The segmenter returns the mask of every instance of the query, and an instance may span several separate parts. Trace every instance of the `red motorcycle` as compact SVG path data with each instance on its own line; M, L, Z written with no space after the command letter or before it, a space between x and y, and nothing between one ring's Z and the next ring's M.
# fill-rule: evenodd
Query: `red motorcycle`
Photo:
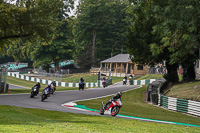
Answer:
M105 106L103 102L102 103L102 108L100 110L100 115L104 115L105 110L106 111L110 111L111 112L111 116L116 116L119 112L120 108L122 107L122 103L121 99L117 99L116 101L111 101L107 100L108 102Z

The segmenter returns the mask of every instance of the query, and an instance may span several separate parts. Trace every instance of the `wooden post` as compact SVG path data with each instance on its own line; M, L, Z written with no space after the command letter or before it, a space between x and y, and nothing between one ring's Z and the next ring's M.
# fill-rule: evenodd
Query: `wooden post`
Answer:
M114 76L117 76L117 64L116 62L115 69L115 73L116 75Z
M122 62L121 65L120 76L121 78L122 68Z
M125 74L129 73L128 72L128 62L126 65L126 73Z
M100 71L102 68L102 61L100 64Z
M112 74L112 63L110 63L110 67L109 71L110 69L109 73L109 75L111 70L111 76Z

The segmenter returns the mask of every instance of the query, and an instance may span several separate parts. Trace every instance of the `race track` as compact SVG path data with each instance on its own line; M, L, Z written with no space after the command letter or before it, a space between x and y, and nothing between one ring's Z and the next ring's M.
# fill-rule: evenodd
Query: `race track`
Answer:
M59 111L77 113L90 114L95 115L99 115L99 114L92 112L88 112L66 108L61 106L62 104L70 102L84 99L88 99L93 98L100 97L117 93L119 91L123 92L126 91L134 89L140 87L138 86L124 86L123 87L122 82L121 82L105 88L92 88L81 91L77 90L63 91L61 92L57 91L47 99L43 102L41 102L41 98L40 95L39 95L34 98L30 98L30 94L22 94L4 95L0 95L0 105L8 105L20 107L31 108L35 108L49 110Z

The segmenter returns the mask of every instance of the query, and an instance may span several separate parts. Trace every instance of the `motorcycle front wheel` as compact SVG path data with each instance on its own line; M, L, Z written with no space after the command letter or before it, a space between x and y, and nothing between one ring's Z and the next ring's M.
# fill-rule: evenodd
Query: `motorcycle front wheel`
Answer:
M47 97L43 94L41 98L41 101L44 101L46 98Z
M114 106L111 111L111 115L114 117L115 116L119 113L119 109L121 109L117 106Z

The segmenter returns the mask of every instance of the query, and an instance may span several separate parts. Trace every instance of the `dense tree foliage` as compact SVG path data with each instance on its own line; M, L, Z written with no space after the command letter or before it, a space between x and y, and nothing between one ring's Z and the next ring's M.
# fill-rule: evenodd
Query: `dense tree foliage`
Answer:
M8 44L8 40L14 44L7 47L9 48L7 51L8 54L13 56L16 62L20 62L26 58L34 61L34 66L41 66L45 67L47 71L48 68L53 61L56 67L55 67L58 72L58 66L59 60L70 59L72 58L73 44L72 25L72 21L68 17L68 12L70 12L69 7L73 6L73 1L67 0L63 0L55 1L57 0L49 1L32 1L26 0L28 1L16 1L16 5L5 3L11 6L16 6L16 10L21 7L20 5L27 10L31 9L32 12L27 12L26 15L28 15L30 20L29 21L23 20L25 24L21 26L23 34L27 34L30 32L34 34L27 35L27 37L21 35L21 31L19 36L12 37L7 35L7 42L4 44ZM22 17L18 20L22 21L21 19L28 19L27 16L20 16ZM12 35L18 33L17 31L13 31ZM13 26L16 28L19 26L17 24ZM9 27L8 30L13 30L12 27ZM29 26L30 29L22 26ZM2 36L6 36L6 34L2 34ZM55 6L52 9L51 6ZM34 12L32 11L34 7ZM39 16L33 16L38 15Z
M110 1L104 0L84 0L86 1L82 1L78 8L77 14L77 18L75 23L74 32L76 36L76 42L79 46L77 48L78 55L83 55L76 58L78 58L78 62L82 62L83 60L87 62L85 65L89 67L89 66L93 66L100 62L102 60L107 58L111 56L111 52L114 55L120 53L126 41L126 26L125 15L125 11L127 4L128 3L114 0L108 0ZM92 55L86 56L83 54L87 54L88 49ZM85 56L86 58L83 57Z
M18 62L26 57L28 59L33 60L35 66L42 66L48 69L51 63L55 63L56 71L58 70L58 62L64 60L74 58L82 68L87 69L93 66L97 66L100 61L120 53L127 52L134 58L133 61L140 64L153 65L165 61L168 73L165 76L169 82L178 82L177 67L180 64L189 71L184 74L191 79L195 79L194 68L194 62L199 58L200 26L200 11L199 0L168 0L164 1L160 0L89 0L80 1L75 17L68 18L69 9L73 5L73 0L22 0L12 1L16 4L4 0L0 0L0 50L5 53L5 48L8 47L7 52Z
M130 54L134 55L134 61L144 64L151 64L158 63L164 60L166 61L166 66L169 73L165 76L167 80L173 82L178 82L177 69L179 64L182 64L184 67L193 68L193 72L191 72L191 78L194 77L194 69L193 65L194 61L198 58L199 38L199 31L196 29L199 29L198 19L199 11L199 1L191 0L187 1L181 0L173 1L175 0L162 1L156 0L146 1L138 0L134 5L130 6L128 11L130 20L130 26L128 32L128 40L129 42L127 46Z
M57 16L59 11L64 5L63 0L14 0L0 0L0 19L1 17L0 26L0 48L1 52L4 52L4 48L11 44L15 45L15 41L23 38L24 39L28 40L33 37L38 36L46 40L48 40L47 36L50 32L54 32L55 28L58 24L58 19L54 16Z
M34 62L34 65L37 66L43 66L46 68L48 68L49 64L54 63L55 65L55 71L57 72L59 69L59 61L67 60L72 59L75 50L73 41L72 28L72 22L69 18L68 20L64 19L62 21L62 25L58 28L56 34L50 35L52 38L47 45L43 44L43 42L38 42L38 44L34 47L32 52L31 53L31 58Z

